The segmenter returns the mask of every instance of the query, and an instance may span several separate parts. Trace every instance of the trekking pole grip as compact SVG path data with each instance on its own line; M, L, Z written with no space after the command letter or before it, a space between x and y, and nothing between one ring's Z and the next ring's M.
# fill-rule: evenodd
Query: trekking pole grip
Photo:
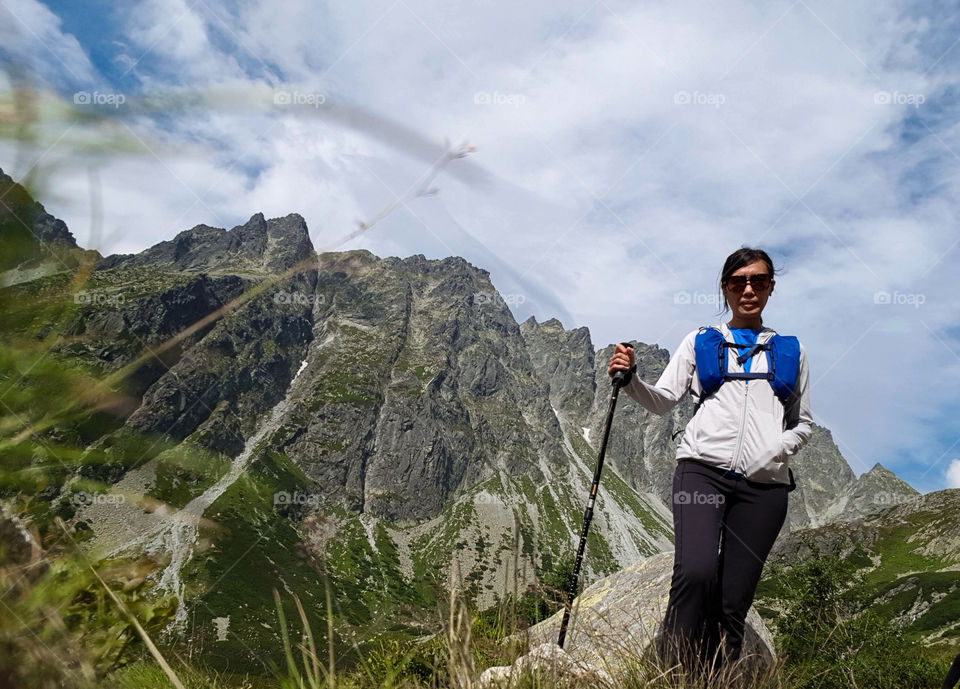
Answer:
M617 370L612 375L612 384L617 388L621 387L627 384L636 370L636 361L634 364L629 370ZM628 342L621 342L620 344L633 350L634 346Z

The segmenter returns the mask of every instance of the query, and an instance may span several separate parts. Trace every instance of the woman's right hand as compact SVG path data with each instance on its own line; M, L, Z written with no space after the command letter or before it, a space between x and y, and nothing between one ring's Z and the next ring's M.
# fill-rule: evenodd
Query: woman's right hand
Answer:
M633 348L618 343L615 348L614 353L610 359L608 370L608 375L612 376L617 370L627 371L633 367L635 360Z

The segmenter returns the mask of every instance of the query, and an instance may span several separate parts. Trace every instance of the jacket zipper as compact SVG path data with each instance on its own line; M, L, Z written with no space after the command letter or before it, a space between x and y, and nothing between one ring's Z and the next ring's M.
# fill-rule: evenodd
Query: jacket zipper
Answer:
M733 460L732 471L740 473L745 473L745 471L739 471L738 467L743 441L743 433L744 435L748 392L748 380L744 380L744 398L741 413L740 425L737 444L735 451Z
M749 387L748 386L749 380L743 380L744 388L744 394L743 405L741 411L740 427L732 465L732 471L745 474L745 466L743 471L739 471L738 466L743 442L743 438L745 427L746 412L748 404ZM759 334L756 342L760 341Z

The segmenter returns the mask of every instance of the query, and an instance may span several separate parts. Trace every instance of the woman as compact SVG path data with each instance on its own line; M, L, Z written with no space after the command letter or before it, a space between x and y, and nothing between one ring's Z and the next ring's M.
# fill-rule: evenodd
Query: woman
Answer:
M678 461L673 481L675 557L669 600L663 624L660 652L664 659L692 670L697 664L712 670L719 654L726 663L737 661L741 652L745 622L765 560L785 520L789 492L794 486L787 460L806 444L812 432L806 350L799 343L799 361L790 395L783 398L766 379L725 379L716 390L702 398L695 348L699 329L686 335L654 386L631 375L624 389L630 397L652 412L664 415L689 393L701 400L677 448ZM768 343L776 332L762 325L762 312L774 290L774 267L766 251L744 247L728 256L721 272L720 292L732 316L728 322L717 326L724 338L715 335L718 351L727 350L726 373L766 373L773 353L746 347L724 347L723 341L745 345ZM633 349L617 344L607 372L634 369Z

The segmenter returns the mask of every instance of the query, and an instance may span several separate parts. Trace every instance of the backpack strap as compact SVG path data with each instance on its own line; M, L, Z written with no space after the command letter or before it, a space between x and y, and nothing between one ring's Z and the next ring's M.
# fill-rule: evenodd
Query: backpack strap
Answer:
M700 328L696 336L694 344L696 369L701 389L700 401L717 390L723 382L724 378L723 373L726 369L726 348L722 346L726 341L722 333L714 327L705 326Z
M799 368L800 348L798 337L792 336L774 335L770 341L769 359L772 363L771 370L770 384L778 397L785 406L794 391Z

